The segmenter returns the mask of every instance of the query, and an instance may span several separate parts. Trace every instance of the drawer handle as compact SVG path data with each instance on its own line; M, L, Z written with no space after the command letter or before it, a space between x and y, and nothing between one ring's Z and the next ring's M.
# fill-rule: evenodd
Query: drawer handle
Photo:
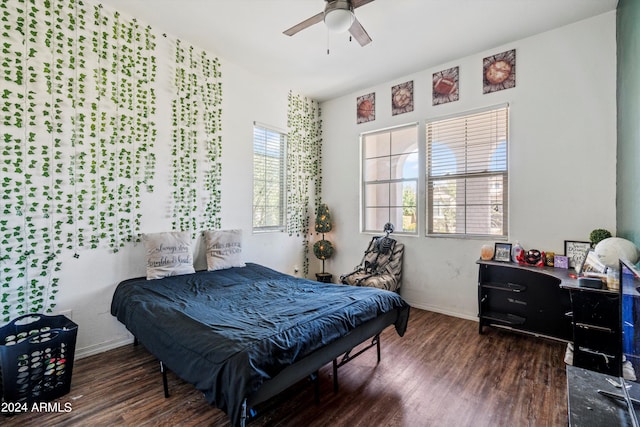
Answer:
M575 325L583 329L591 330L595 330L604 332L613 333L614 331L610 328L593 325L577 322L576 321Z
M617 356L607 354L599 351L592 350L588 348L580 346L579 345L578 350L579 351L593 355L598 356L600 356L604 358L606 363L609 364L609 360L611 359L615 360Z
M510 282L507 283L507 284L512 292L522 292L522 286L518 284Z

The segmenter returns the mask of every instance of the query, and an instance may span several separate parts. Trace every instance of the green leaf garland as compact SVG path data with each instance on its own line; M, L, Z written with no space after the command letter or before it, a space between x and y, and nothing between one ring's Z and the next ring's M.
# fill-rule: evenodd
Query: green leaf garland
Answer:
M317 101L289 92L288 97L288 108L287 169L287 232L291 235L302 236L303 242L303 271L305 278L309 272L309 258L310 214L309 209L311 192L313 192L316 209L321 202L322 171L321 167L322 129L321 110Z
M180 231L195 231L201 229L215 229L220 227L220 189L222 169L220 159L222 147L221 127L222 113L222 90L220 65L217 58L209 58L205 51L184 44L179 38L175 43L175 63L174 86L175 94L171 104L171 134L172 138L171 161L173 196L173 229Z
M97 6L89 7L81 0L1 0L0 5L1 25L0 100L2 131L0 139L0 219L0 321L7 321L23 313L50 311L54 308L63 250L78 252L83 247L97 248L102 242L115 251L125 244L136 240L139 233L141 195L143 190L152 191L151 182L155 173L155 156L153 152L157 132L154 120L156 112L155 82L156 78L155 37L149 28Z

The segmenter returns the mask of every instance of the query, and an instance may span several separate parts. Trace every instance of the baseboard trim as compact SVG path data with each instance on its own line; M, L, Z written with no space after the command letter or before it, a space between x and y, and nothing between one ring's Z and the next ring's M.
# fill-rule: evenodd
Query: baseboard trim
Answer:
M97 354L120 347L129 344L133 343L133 337L130 336L125 338L105 342L97 344L82 348L76 348L75 355L76 360L80 359Z
M465 313L461 313L453 311L436 306L431 305L418 302L414 302L407 299L406 298L406 302L412 307L420 309L434 312L455 317L478 322L478 316L471 316Z

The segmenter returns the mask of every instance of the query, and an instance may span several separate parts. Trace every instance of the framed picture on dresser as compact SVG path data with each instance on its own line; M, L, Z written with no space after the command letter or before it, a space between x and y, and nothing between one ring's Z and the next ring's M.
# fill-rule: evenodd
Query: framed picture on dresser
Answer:
M579 241L565 240L564 243L565 256L567 256L569 260L569 267L572 268L580 267L588 251L591 247L591 243L584 241Z
M512 243L495 243L495 247L494 256L493 260L501 262L511 262L511 255Z

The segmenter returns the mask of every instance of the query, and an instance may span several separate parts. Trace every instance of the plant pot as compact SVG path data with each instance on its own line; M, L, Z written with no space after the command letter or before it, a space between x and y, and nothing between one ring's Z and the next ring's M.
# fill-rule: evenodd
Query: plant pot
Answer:
M327 283L332 283L332 274L328 273L316 273L316 279L318 282Z

